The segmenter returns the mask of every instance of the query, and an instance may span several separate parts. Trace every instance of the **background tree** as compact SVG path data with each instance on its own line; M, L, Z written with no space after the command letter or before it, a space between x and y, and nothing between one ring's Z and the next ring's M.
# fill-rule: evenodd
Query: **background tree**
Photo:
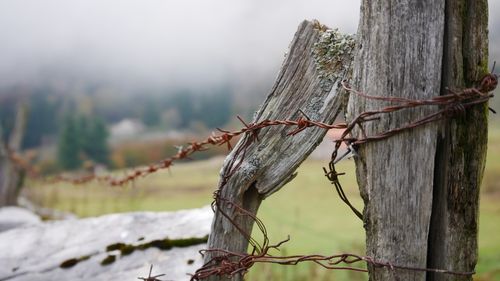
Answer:
M26 118L26 105L19 103L12 126L9 131L9 133L2 131L2 126L0 123L0 207L10 205L16 205L18 196L22 186L24 176L24 172L21 167L19 167L12 160L13 153L19 153L25 128Z
M25 148L34 148L43 144L44 138L57 135L58 128L61 122L60 113L61 99L54 95L51 95L49 90L42 90L35 90L30 96L28 106L29 114L27 118L25 134L22 147Z
M208 128L213 128L220 127L224 125L228 122L232 115L232 102L233 104L231 93L223 90L223 91L203 96L200 99L200 106L197 112L197 119L201 120Z
M81 117L83 123L79 130L81 131L82 145L81 149L85 156L90 159L97 163L104 164L109 164L109 149L107 141L109 135L108 131L104 122L101 118L97 117L90 118L88 117Z
M58 150L57 157L59 165L64 169L69 170L73 170L78 168L82 165L82 160L80 156L81 138L80 131L78 127L78 122L76 118L72 116L67 116L63 123L63 127L60 134L58 144Z
M66 116L59 138L58 149L58 162L62 169L72 170L80 168L84 160L91 160L96 163L109 164L109 149L107 144L107 140L109 135L104 121L98 117L91 117L83 115L77 116Z
M145 102L141 109L141 119L144 124L149 127L154 127L160 124L161 119L160 114L161 116L161 108L158 103L152 100L149 100Z
M191 92L187 90L183 90L176 93L172 96L170 104L172 108L176 109L180 118L179 128L187 128L192 120L194 119L195 111L193 100L195 100L194 96Z

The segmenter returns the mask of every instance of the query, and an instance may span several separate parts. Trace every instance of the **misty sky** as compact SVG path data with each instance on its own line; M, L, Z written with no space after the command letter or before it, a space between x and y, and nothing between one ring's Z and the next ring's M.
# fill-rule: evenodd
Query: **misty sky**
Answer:
M66 0L0 0L0 86L39 81L51 75L71 75L78 78L135 85L146 84L160 86L187 84L215 85L232 77L257 79L261 77L275 76L281 63L283 55L300 21L304 19L318 19L323 23L350 33L356 32L359 15L360 0L248 0L242 1L228 0ZM500 19L490 19L490 33L493 56L499 57L500 53L492 47L500 45L499 33ZM490 1L490 15L498 15L500 11L500 0Z

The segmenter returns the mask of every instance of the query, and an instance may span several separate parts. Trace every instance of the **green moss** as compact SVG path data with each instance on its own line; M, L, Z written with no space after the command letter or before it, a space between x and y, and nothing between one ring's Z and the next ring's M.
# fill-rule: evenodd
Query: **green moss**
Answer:
M117 250L120 251L121 255L123 256L128 255L134 252L136 248L135 246L129 244L121 243L115 243L110 245L109 244L106 248L107 253L108 252Z
M170 240L170 241L174 247L187 247L200 244L205 243L208 241L208 234L207 236L200 238L190 238L186 239Z
M488 63L488 55L486 55L482 57L482 59L481 63L479 67L480 69L480 73L483 75L485 75L489 73L490 71Z
M82 256L78 258L72 258L64 261L60 264L60 268L70 268L74 266L80 262L86 260L87 260L91 257L89 256Z
M109 244L106 248L107 253L108 252L118 250L122 250L120 249L126 245L125 243L115 243L110 245Z
M124 256L129 255L135 251L135 247L131 245L126 245L120 249L121 255Z
M116 261L116 256L114 255L109 255L101 261L101 265L104 266L111 264Z
M60 264L60 268L68 268L72 267L78 263L78 260L75 258L71 258L73 259L69 259L65 261L64 261Z
M149 248L156 248L162 250L168 250L174 247L187 247L204 243L206 243L209 237L207 236L200 238L174 239L171 240L167 238L155 240L145 243L135 245L131 244L121 243L121 242L108 245L106 248L106 252L119 251L121 256L129 255L136 250L145 250ZM83 257L69 259L61 263L60 266L62 268L70 268L82 261L90 258L90 256L81 256ZM117 255L109 255L102 260L100 264L104 266L108 265L116 261ZM145 240L143 238L138 241Z
M204 243L206 243L208 239L208 236L206 236L202 238L195 238L179 239L171 240L167 238L165 239L158 240L154 240L150 242L139 245L137 247L142 250L153 247L156 248L163 250L168 250L174 247L187 247Z
M204 237L200 238L176 239L172 240L167 238L155 240L145 243L133 245L134 244L119 243L115 243L107 246L106 249L107 252L114 251L120 251L121 256L128 255L132 253L136 250L144 250L150 248L156 248L162 250L168 250L174 247L187 247L204 243L206 243L208 239L208 235ZM144 238L140 240L141 242Z
M144 244L138 245L139 249L143 250L154 247L155 248L157 248L161 250L168 250L172 248L173 247L169 239L164 239L162 240L154 240L150 242Z

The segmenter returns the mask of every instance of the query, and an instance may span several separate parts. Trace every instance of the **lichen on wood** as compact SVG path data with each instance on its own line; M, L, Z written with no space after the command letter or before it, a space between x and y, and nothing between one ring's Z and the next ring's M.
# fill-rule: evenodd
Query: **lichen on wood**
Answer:
M342 80L350 78L352 53L344 49L352 45L349 37L342 37L338 31L329 32L327 28L317 22L304 21L299 26L274 84L269 94L254 117L251 123L255 123L268 119L286 119L309 118L331 124L343 109L345 92L339 84ZM306 128L303 132L291 137L289 128L274 127L261 129L258 134L258 140L247 145L245 138L241 139L228 156L221 171L218 196L243 208L251 214L255 214L262 200L275 193L296 175L295 171L303 160L307 157L322 140L327 131L317 128ZM245 252L248 247L248 239L243 233L251 233L254 221L249 217L243 216L232 208L224 208L224 216L221 211L216 210L209 242L209 248L216 248L236 252ZM208 280L226 280L225 276L212 276ZM214 252L205 254L206 263L214 257ZM229 278L233 280L240 280L242 276L238 274ZM232 171L232 163L238 163L238 170ZM243 146L245 153L237 154ZM227 181L226 175L231 175Z
M342 33L337 29L326 29L322 28L320 31L320 37L318 42L314 44L313 52L317 70L321 79L325 87L331 87L331 83L338 80L340 74L346 70L350 69L350 64L346 64L346 61L351 62L354 56L354 51L356 43L356 39L355 35Z

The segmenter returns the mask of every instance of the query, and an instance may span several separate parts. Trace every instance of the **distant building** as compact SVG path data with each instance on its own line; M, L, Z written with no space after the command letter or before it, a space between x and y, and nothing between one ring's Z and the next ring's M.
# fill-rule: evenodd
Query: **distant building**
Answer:
M138 135L144 132L145 128L145 125L140 121L136 119L130 119L126 118L128 119L124 119L117 123L113 124L110 128L111 139L113 140L120 139L125 139L133 137Z

